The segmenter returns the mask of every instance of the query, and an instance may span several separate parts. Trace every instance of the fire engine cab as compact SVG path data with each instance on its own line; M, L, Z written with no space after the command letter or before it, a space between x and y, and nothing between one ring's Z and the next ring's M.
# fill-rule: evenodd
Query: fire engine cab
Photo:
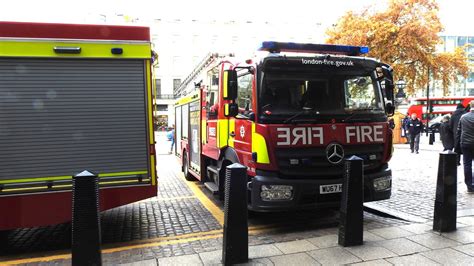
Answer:
M249 209L256 211L277 211L290 209L338 206L341 196L344 158L356 155L364 160L364 201L386 200L391 194L391 171L388 164L392 154L392 133L386 118L394 113L392 67L377 60L362 56L368 52L368 47L270 42L263 42L253 58L241 60L232 55L209 54L183 82L176 92L182 96L175 105L177 143L175 152L181 163L185 178L189 180L199 180L216 195L223 197L225 172L226 166L237 162L247 167Z

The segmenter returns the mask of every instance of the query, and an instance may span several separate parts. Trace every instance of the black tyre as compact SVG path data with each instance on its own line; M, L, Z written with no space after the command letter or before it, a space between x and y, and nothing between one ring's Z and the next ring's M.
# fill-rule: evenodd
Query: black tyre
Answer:
M189 163L187 158L187 154L185 153L183 153L183 172L184 176L187 181L194 181L196 180L194 176L189 172Z

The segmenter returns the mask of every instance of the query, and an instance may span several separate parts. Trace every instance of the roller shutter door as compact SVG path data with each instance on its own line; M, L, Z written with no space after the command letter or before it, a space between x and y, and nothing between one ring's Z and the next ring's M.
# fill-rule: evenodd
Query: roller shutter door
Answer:
M0 61L0 180L20 179L42 177L70 176L85 169L103 174L122 172L148 171L147 150L144 62L139 60L31 59L3 58Z

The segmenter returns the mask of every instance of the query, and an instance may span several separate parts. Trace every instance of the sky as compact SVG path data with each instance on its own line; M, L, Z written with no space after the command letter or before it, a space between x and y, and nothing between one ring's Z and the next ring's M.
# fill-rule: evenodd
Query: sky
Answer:
M381 8L386 4L388 0L295 0L287 1L265 0L245 0L233 1L211 0L173 0L169 1L155 0L82 0L78 1L56 0L0 0L0 21L29 21L75 23L90 23L97 22L104 18L109 18L108 21L117 14L121 14L133 17L138 17L141 21L145 22L155 18L168 19L194 19L241 20L261 20L265 21L280 20L315 21L328 26L333 24L346 12L350 10L358 11L371 5ZM460 35L474 35L473 23L466 22L471 18L474 5L474 1L464 0L438 0L440 7L439 14L447 34Z

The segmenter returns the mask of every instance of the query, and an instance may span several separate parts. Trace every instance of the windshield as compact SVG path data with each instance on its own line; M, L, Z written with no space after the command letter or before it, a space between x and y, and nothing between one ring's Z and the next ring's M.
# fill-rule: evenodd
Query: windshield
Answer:
M278 116L289 116L306 111L313 116L316 114L351 114L355 112L383 112L383 101L378 88L376 80L371 77L370 74L360 75L332 75L328 74L322 75L307 74L307 75L272 73L266 72L264 76L260 93L259 106L260 112L267 115Z

